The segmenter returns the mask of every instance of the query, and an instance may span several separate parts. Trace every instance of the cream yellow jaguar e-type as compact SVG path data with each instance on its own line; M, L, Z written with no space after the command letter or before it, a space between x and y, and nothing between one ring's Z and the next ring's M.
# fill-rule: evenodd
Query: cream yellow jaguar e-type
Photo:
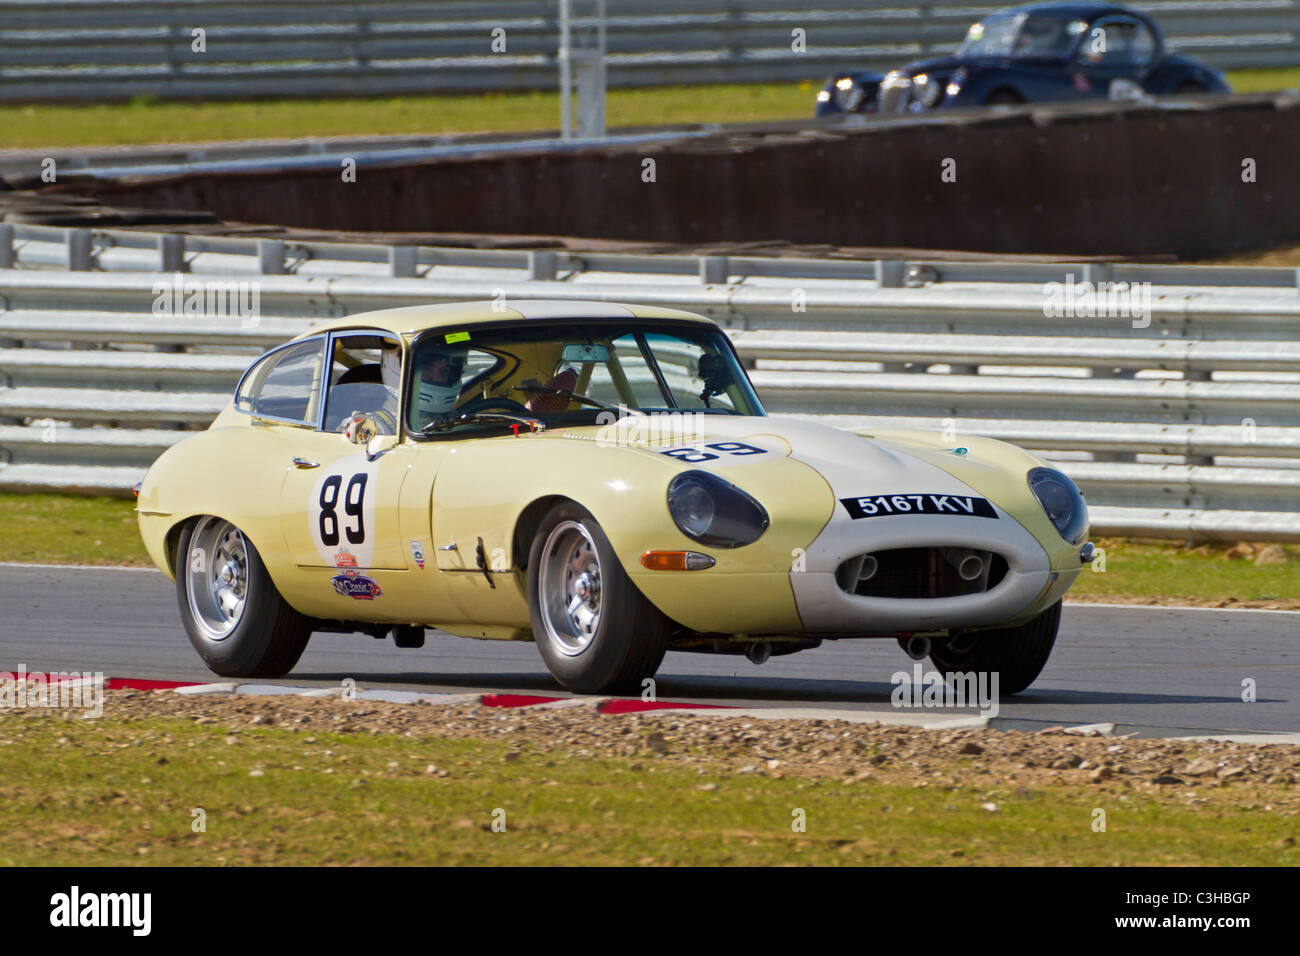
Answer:
M998 671L1002 693L1021 691L1037 677L1055 643L1062 597L1091 556L1086 505L1070 479L1018 447L973 437L955 447L923 431L856 433L766 414L726 334L707 318L662 308L555 301L421 305L331 321L263 355L250 366L212 427L174 445L155 462L137 491L141 533L154 562L174 579L188 638L210 669L226 677L281 676L293 669L314 630L392 634L399 647L420 647L429 626L474 639L534 640L555 679L577 692L639 689L669 649L748 654L755 662L834 639L895 638L915 660L928 655L941 671Z

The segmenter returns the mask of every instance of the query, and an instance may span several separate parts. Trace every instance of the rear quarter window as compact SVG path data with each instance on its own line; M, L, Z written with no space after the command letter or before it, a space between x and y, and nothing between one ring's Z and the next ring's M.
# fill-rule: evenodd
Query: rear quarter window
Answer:
M236 409L254 416L313 426L317 417L324 353L324 337L290 344L267 354L246 373L237 390L235 398Z

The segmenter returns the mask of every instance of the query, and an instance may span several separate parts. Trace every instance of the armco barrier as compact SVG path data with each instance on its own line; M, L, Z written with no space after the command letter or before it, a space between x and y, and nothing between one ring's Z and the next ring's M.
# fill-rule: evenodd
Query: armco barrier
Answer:
M255 321L207 316L154 315L155 284L171 285L177 276L151 273L0 269L0 487L125 494L163 447L206 423L226 401L240 369L259 351L326 318L385 307L495 297L638 302L691 309L714 317L732 336L771 414L810 416L851 428L911 427L1006 439L1042 453L1076 478L1092 503L1096 531L1180 537L1300 539L1300 364L1300 301L1292 270L1197 270L1184 267L962 263L833 263L667 257L653 273L649 257L598 256L599 268L571 271L568 258L539 270L527 255L448 251L421 279L370 275L255 275L261 310ZM1072 267L1077 275L1150 283L1150 312L1142 317L1068 318L1045 315L1045 284L1064 279ZM234 272L184 276L190 282L229 281ZM416 259L437 258L441 250L416 250ZM891 280L911 275L916 288Z

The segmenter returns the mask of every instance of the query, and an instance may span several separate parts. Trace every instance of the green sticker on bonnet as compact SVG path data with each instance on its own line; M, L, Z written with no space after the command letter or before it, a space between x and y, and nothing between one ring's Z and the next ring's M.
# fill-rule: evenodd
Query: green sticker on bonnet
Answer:
M450 344L455 342L468 341L470 338L470 333L462 331L462 332L449 333L445 335L445 342Z

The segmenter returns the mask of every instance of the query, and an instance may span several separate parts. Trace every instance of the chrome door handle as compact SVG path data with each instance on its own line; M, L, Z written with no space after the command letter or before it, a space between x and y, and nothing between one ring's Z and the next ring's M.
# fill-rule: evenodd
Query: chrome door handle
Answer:
M319 467L319 463L302 457L293 457L292 462L298 469L307 469Z

